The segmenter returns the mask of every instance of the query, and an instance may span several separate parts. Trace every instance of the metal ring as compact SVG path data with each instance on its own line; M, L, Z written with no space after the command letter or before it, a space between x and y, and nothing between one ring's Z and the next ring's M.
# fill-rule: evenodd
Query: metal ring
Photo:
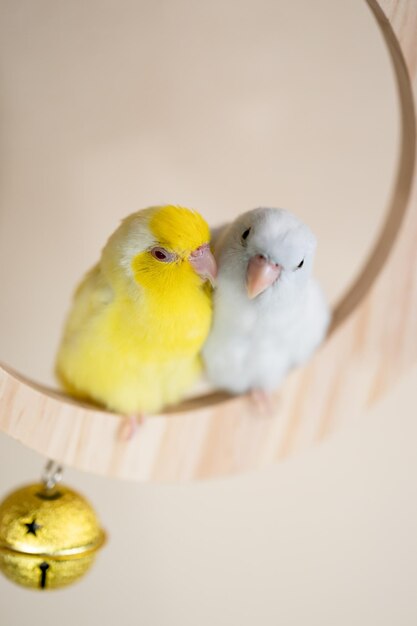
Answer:
M57 483L61 482L63 473L63 466L54 461L50 459L47 463L42 474L42 481L46 489L50 490L54 488Z

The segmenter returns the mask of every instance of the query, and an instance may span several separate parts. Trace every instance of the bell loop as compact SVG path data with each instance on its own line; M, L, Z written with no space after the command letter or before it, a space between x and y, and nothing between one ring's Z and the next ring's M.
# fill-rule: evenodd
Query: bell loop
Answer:
M63 466L59 464L53 460L48 460L46 465L42 474L42 481L46 489L50 490L54 488L62 479L63 471Z

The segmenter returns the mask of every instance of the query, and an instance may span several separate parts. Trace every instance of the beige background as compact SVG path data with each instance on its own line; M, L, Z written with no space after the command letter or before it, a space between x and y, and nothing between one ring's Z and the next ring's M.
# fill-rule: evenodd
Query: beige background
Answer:
M357 272L377 232L392 182L397 148L398 112L389 59L366 3L346 0L219 2L69 1L0 1L0 177L0 271L1 275L0 358L40 381L52 381L51 368L63 318L74 284L98 255L102 245L121 217L142 206L168 200L199 208L212 224L259 204L291 208L311 225L321 240L316 270L333 302ZM69 470L65 478L93 500L112 539L89 577L73 589L44 595L22 591L0 578L0 619L2 624L110 624L253 625L416 624L415 587L417 583L414 424L416 369L366 421L352 415L353 429L285 464L253 475L209 483L180 486L146 486L101 479ZM0 492L37 478L43 459L2 435L0 439Z

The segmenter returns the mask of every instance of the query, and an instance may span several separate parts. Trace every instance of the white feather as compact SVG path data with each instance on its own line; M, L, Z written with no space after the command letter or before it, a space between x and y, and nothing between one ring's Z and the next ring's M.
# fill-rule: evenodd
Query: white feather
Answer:
M209 379L215 386L237 393L258 389L271 391L277 388L288 371L306 361L322 341L326 333L330 318L329 309L319 286L311 275L316 245L316 240L310 229L289 212L281 209L260 208L243 214L234 222L225 226L216 236L214 252L218 262L219 270L216 290L214 296L214 313L211 333L203 350L203 357ZM246 290L246 273L249 260L259 253L283 267L279 279L253 300L249 299ZM250 233L246 241L242 239L242 233L250 227ZM297 267L304 260L302 267Z

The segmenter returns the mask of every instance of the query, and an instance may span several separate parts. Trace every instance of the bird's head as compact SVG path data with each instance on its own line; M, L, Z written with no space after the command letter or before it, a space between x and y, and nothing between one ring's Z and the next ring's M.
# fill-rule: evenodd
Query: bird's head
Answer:
M217 266L209 247L210 233L207 223L197 212L180 206L166 205L141 210L125 218L110 238L103 251L102 262L107 272L116 276L132 279L137 284L144 288L151 287L164 289L174 284L180 289L182 285L201 284L207 280L213 282L217 272Z
M311 274L316 246L316 239L310 229L292 214L282 209L259 208L241 215L227 230L218 243L221 248L220 258L221 272L225 272L230 278L237 273L251 300L266 292L271 293L289 294L306 285Z

